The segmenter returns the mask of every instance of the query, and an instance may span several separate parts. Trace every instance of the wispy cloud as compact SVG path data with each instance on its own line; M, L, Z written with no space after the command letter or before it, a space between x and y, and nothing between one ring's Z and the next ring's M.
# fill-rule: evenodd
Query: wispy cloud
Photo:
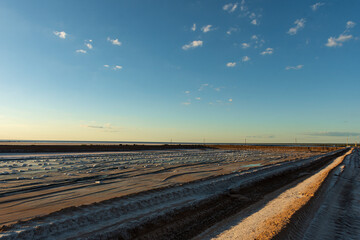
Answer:
M348 21L346 24L345 31L342 33L337 37L329 37L325 46L330 47L340 47L344 44L343 43L352 39L353 39L353 35L349 34L351 28L355 27L356 23L351 21Z
M197 90L200 91L205 90L203 89L209 86L209 84L207 83L203 84L201 84L200 88Z
M274 138L276 137L273 135L256 135L254 136L246 136L246 138L260 138L264 139L269 138L269 139Z
M229 62L225 65L228 67L235 67L236 66L236 62Z
M194 23L191 28L192 31L196 31L196 24Z
M289 70L299 70L303 68L305 66L303 65L299 65L295 66L288 66L284 69Z
M105 68L109 68L109 65L104 65Z
M243 12L247 12L248 10L247 6L246 5L245 0L242 0L240 6L240 10Z
M352 21L348 21L346 24L346 29L349 29L355 27L356 23Z
M57 36L62 39L66 39L67 33L63 31L59 32L60 31L54 31L53 33Z
M186 90L188 91L183 92L186 94L190 94L190 91Z
M250 60L250 57L246 56L245 55L242 59L242 62L246 62Z
M199 97L194 98L199 101L202 99Z
M360 132L344 132L330 131L328 132L317 132L305 133L305 135L315 136L319 136L336 137L353 137L360 136Z
M203 41L199 40L194 40L196 41L193 41L190 43L183 46L182 47L183 50L186 50L198 47L201 47L203 45Z
M122 45L122 41L121 43L116 37L116 39L112 39L109 37L108 36L107 41L108 41L112 43L113 45L120 46Z
M229 102L233 102L233 99L229 98L231 99L228 99Z
M122 129L119 127L112 126L112 124L108 123L101 125L97 124L94 122L90 124L81 125L81 127L85 128L96 129L102 130L108 132L118 132Z
M212 27L212 25L205 25L207 26L203 26L201 29L202 32L206 33L213 30Z
M83 125L83 127L91 128L95 128L102 129L105 127L103 126L101 126L97 125L99 126L93 125Z
M87 51L82 49L79 49L74 52L79 53L86 54L87 52Z
M100 125L93 125L95 124L87 125L80 125L83 127L90 128L103 129L108 128L108 129L112 128L110 123L106 123L108 124Z
M228 4L227 4L223 6L223 10L228 12L231 13L235 11L238 6L238 3L230 3Z
M294 22L295 26L289 29L287 33L290 35L294 35L297 34L298 30L302 29L303 28L304 28L306 20L303 18L299 19L298 19Z
M319 2L317 3L316 3L310 6L310 8L314 11L318 10L318 8L319 8L324 5L325 5L325 3Z
M182 104L186 106L191 105L191 102L189 101L185 102L182 102Z
M273 54L273 48L265 48L267 49L259 54L263 55L269 55Z

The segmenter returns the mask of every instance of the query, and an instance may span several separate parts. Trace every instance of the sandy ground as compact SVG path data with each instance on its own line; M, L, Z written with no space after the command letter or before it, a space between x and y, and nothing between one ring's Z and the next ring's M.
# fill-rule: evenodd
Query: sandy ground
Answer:
M331 173L319 191L311 201L292 218L287 226L279 235L278 239L306 239L304 240L321 239L331 240L336 239L360 239L360 156L359 149L355 149L354 153L345 158L343 162Z
M346 155L338 158L325 168L305 180L286 190L280 189L266 197L263 200L230 218L219 223L198 236L194 239L217 239L221 240L230 239L272 239L289 223L292 216L304 206L305 206L318 190L330 172L341 164L346 156L350 154L351 149ZM333 229L327 223L332 220L327 216L333 214L339 214L339 209L337 204L331 203L333 207L333 211L329 213L329 210L325 204L322 207L323 215L323 219L318 218L314 220L314 224L305 235L305 238L293 235L285 237L284 239L339 239L332 233L338 231L337 228ZM342 239L354 239L348 238L343 234L337 235ZM355 222L351 225L358 229ZM328 198L328 201L332 201L334 198ZM344 189L341 186L338 190ZM350 159L352 155L346 158ZM333 196L336 199L334 192Z
M312 152L250 151L215 150L176 150L171 151L158 151L136 152L108 153L54 154L0 154L0 225L9 224L14 222L48 214L66 207L82 205L152 189L159 188L191 181L240 171L259 166L309 157L318 154Z

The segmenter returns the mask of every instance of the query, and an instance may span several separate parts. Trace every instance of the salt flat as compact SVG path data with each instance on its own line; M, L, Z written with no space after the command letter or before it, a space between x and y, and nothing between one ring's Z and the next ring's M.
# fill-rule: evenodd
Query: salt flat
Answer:
M168 151L149 151L106 153L102 152L94 153L66 153L28 154L0 154L0 224L2 225L43 215L71 206L79 206L152 189L159 188L191 181L245 170L249 168L312 156L320 153L289 151L285 152L277 151L254 151L218 150L172 150Z

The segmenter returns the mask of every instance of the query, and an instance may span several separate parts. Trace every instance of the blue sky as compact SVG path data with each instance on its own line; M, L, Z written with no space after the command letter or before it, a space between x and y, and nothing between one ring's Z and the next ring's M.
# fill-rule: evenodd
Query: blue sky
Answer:
M298 142L344 142L348 136L351 141L359 141L360 129L359 122L360 114L358 104L359 100L360 48L359 42L360 2L356 0L311 1L289 0L222 1L218 0L198 1L23 1L2 0L0 4L0 139L67 140L172 141L243 142L246 137L248 142L294 142L296 137Z

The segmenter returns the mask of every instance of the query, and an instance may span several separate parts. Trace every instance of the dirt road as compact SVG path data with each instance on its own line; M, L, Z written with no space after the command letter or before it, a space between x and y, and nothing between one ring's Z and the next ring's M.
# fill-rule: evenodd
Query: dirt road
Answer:
M342 164L337 167L329 176L326 182L314 199L291 220L288 226L278 237L278 239L303 239L307 240L320 239L330 240L335 239L360 239L360 153L359 149L355 149L353 153L345 158Z

